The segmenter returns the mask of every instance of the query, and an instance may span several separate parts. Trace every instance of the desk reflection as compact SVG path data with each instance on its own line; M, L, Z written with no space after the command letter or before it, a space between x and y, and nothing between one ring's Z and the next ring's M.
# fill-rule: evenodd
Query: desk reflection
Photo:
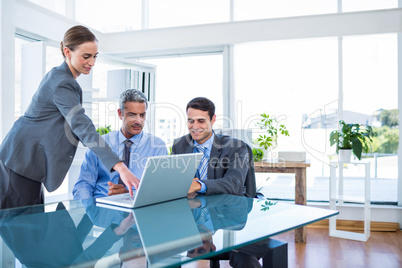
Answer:
M216 248L213 242L213 235L218 229L233 230L239 230L243 229L246 223L248 214L252 209L253 205L253 200L249 198L227 195L216 195L208 196L198 195L191 199L190 198L190 203L193 210L193 214L203 239L203 245L199 247L192 249L187 252L187 256L192 258L209 253L216 250Z
M95 226L103 228L106 232L110 228L112 228L115 234L122 239L122 244L118 251L119 252L111 252L115 254L114 263L115 264L123 263L128 260L144 256L143 246L137 228L135 220L130 210L120 210L116 207L112 207L111 209L97 206L94 199L89 199L87 200L81 200L86 210L86 214Z
M75 266L85 264L91 265L96 260L100 258L104 255L114 242L121 238L114 233L111 227L107 228L88 248L84 249L83 243L93 226L92 222L85 213L77 226L76 226L68 211L64 207L63 203L59 203L56 210L57 211L44 213L44 206L38 206L26 208L0 211L0 235L5 243L13 253L16 258L24 265L28 267L58 267Z
M213 241L213 235L218 229L231 230L240 230L244 228L249 214L253 206L253 199L244 197L225 195L215 196L196 196L192 198L186 198L135 209L129 209L114 207L101 207L92 200L70 201L68 211L61 202L54 211L48 212L43 211L46 206L38 206L0 211L0 234L3 240L20 262L27 267L85 267L119 265L123 266L131 261L145 256L144 261L144 267L177 265L189 259L185 255L192 258L203 255L216 250ZM227 245L231 247L237 245Z
M193 208L193 214L203 238L203 242L202 246L192 249L187 252L187 256L191 258L201 257L206 254L216 251L216 247L213 241L213 236L217 230L221 229L226 230L242 230L246 224L248 216L253 207L253 199L244 197L227 195L205 196L198 195L190 202ZM269 251L269 238L261 242L235 249L215 258L229 259L229 264L233 267L262 267L258 260L265 257Z

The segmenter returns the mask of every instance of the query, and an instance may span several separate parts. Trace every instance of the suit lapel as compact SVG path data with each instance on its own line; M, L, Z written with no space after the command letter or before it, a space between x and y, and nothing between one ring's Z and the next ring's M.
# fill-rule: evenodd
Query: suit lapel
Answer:
M217 166L222 152L222 148L221 143L222 145L222 140L220 136L216 134L215 133L213 144L211 151L207 175L208 179L214 179L215 177L214 170L216 166Z
M193 141L190 134L188 134L185 138L187 142L185 142L184 149L184 153L193 153L194 142Z

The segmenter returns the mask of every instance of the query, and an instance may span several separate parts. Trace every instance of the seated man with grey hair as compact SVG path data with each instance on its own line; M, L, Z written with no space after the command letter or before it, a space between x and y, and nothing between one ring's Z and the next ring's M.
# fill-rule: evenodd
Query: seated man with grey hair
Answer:
M159 138L143 131L146 118L146 111L148 107L148 102L144 94L138 90L128 89L121 94L119 102L118 116L122 121L122 128L118 131L114 131L102 136L111 148L125 163L137 178L141 178L147 159L152 156L167 155L166 143ZM124 192L128 192L121 180L117 172L111 173L109 169L105 166L91 150L87 150L78 179L74 187L73 192L74 199L82 199L95 198Z

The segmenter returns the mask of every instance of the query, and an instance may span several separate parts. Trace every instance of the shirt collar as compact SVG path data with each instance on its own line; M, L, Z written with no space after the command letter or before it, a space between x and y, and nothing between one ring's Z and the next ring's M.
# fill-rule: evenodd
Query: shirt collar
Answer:
M143 131L142 130L140 134L135 135L128 140L130 140L134 143L132 144L138 144L141 139L143 135ZM123 144L124 141L128 139L123 135L123 134L121 130L120 129L118 138L119 140L119 145Z
M209 152L211 151L214 139L214 131L212 131L212 135L207 141L202 144L202 146L203 146L209 150ZM199 145L194 139L194 146L195 148L198 144Z

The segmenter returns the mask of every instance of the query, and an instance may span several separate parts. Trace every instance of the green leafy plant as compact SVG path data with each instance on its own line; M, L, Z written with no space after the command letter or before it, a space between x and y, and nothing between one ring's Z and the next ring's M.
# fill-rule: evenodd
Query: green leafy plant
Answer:
M278 136L279 135L289 136L289 133L287 129L283 124L279 124L279 123L276 118L272 117L271 117L267 114L266 115L265 113L261 114L262 120L256 124L263 130L266 130L267 134L261 135L257 138L257 141L260 147L265 149L266 150L274 144L276 144Z
M253 148L252 150L253 156L254 163L255 162L261 162L262 158L263 160L264 153L261 149L257 148Z
M342 127L340 131L339 130L335 130L330 133L330 146L336 145L336 152L338 153L340 149L352 149L353 154L360 160L361 158L362 152L368 152L371 147L372 138L374 134L371 126L366 126L358 124L347 124L342 120L340 120L339 123Z
M374 153L378 153L397 154L399 141L399 129L397 128L391 128L388 126L384 126L377 128L373 128L374 135L372 145L372 152Z
M96 131L101 135L107 134L108 133L112 131L111 129L111 125L110 125L103 127L99 127Z

